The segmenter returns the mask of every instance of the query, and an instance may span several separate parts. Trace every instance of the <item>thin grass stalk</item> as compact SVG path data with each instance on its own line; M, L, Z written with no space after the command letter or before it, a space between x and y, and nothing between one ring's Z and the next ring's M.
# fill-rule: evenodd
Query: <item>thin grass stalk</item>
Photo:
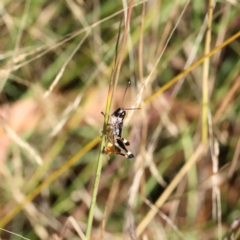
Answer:
M48 171L55 158L56 158L66 142L67 142L67 134L64 132L63 132L52 146L51 151L48 151L46 155L42 158L44 159L43 164L39 167L37 169L33 174L25 186L25 193L27 193L29 192L37 186L38 182L40 182L41 178L43 178L44 174Z
M116 45L115 54L115 59L113 68L110 81L107 99L106 110L104 120L103 133L105 133L106 132L109 115L112 99L119 77L121 67L123 59L124 52L126 44L126 40L128 31L128 27L130 23L130 19L133 5L133 0L131 0L129 6L125 29L122 41L119 59L119 62L117 56L118 48L118 44L120 36L121 24L121 20L120 23L118 37ZM99 183L101 174L102 164L102 159L103 155L102 150L104 148L105 144L105 139L106 138L102 137L99 154L95 178L94 185L91 202L86 232L86 238L90 240L92 226L94 211L96 202ZM117 67L116 76L115 73L115 67Z
M101 174L102 164L102 159L103 155L102 150L104 148L105 144L105 139L106 138L102 137L98 159L94 184L91 202L89 213L87 226L86 233L86 239L90 239L91 232L93 219L94 211L96 203L98 188ZM111 107L112 99L114 90L113 85L114 87L115 73L115 69L117 65L118 59L117 55L118 51L118 45L120 36L121 26L121 20L120 22L118 36L115 49L115 53L114 62L111 74L108 92L107 98L107 102L105 112L104 123L103 130L103 134L106 132L109 115Z
M240 138L239 136L238 141L236 145L236 148L234 153L233 160L231 162L228 172L228 179L231 179L232 178L234 173L235 173L236 169L238 169L238 164L240 157Z
M95 178L94 185L91 202L88 219L86 233L86 238L89 239L90 239L91 232L93 219L96 202L98 189L101 174L102 164L102 156L103 158L102 150L105 144L105 142L103 139L101 142L100 149L99 153L97 166ZM104 137L101 138L104 139Z
M202 89L202 143L207 143L208 141L208 117L209 99L209 88L208 84L209 76L209 69L210 59L206 58L203 63L203 70ZM210 52L211 38L212 17L213 15L213 1L209 0L208 15L207 29L206 33L205 46L204 54L206 55Z
M237 92L240 87L240 74L236 79L231 88L226 95L225 95L223 100L221 104L217 110L214 116L213 121L215 123L219 120L221 116L226 109L230 103L232 99Z
M215 140L213 134L212 125L212 121L209 109L209 78L210 60L208 57L203 64L202 99L202 143L208 144L210 137L210 149L212 161L213 174L217 174L218 170L218 156L215 145ZM222 234L221 221L221 213L220 192L219 187L215 184L216 180L216 175L213 179L212 194L212 213L213 219L217 220L218 226L218 239L221 239ZM204 53L206 54L210 52L211 38L211 33L213 13L214 4L213 0L209 0L208 13L208 19L206 36L205 45L205 49ZM209 131L209 136L207 135Z
M143 39L144 27L145 11L145 4L144 2L142 7L141 22L140 33L139 46L138 53L139 57L138 61L139 73L139 77L141 84L143 81Z
M132 72L136 71L135 70L135 68L134 63L135 65L134 58L133 45L132 38L130 32L131 32L130 23L130 18L128 19L129 23L127 27L127 52L129 60L129 70ZM125 6L127 6L127 0L122 0L122 4L124 8L126 11L124 11L124 18L127 22L128 15L130 14L127 14L127 9L129 9ZM130 81L134 81L135 77L136 76L130 76Z
M126 44L127 37L130 21L133 5L133 0L131 0L129 6L127 17L125 25L124 35L123 35L121 48L119 58L119 62L117 66L116 76L114 89L115 89L119 78L121 66L122 64L124 53L125 48Z
M171 31L172 27L174 24L174 19L175 19L179 16L176 16L180 13L178 13L179 7L179 0L175 0L172 4L171 10L169 15L168 18L167 20L166 18L166 24L162 33L161 36L160 42L156 51L157 52L157 56L162 54L164 47L168 41L169 36L171 35Z
M26 238L19 234L17 234L11 231L5 230L7 229L0 228L1 231L6 232L18 237L18 239L20 239L31 240L28 238ZM13 238L13 237L12 236L12 238Z

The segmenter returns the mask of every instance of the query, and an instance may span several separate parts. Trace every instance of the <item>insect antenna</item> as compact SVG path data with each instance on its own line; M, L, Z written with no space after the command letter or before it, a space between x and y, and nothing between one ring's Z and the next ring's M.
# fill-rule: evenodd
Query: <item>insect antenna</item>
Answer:
M140 110L142 108L124 108L124 110Z
M131 83L130 80L129 80L125 89L122 101L122 106L123 108L124 99L129 86L130 86Z
M142 108L124 108L123 105L125 96L129 86L131 85L131 81L129 80L127 83L127 85L125 89L122 101L122 108L125 110L138 110Z

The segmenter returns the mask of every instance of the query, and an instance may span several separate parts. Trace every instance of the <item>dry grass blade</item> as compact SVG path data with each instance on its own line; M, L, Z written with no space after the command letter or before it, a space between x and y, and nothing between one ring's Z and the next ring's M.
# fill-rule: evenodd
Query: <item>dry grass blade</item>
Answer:
M65 62L59 72L50 86L48 90L48 91L45 92L44 97L48 97L50 95L54 88L57 84L62 76L67 66L81 46L87 38L89 36L90 32L90 31L91 30L87 31L85 35L74 50L67 60Z
M210 62L209 58L206 58L203 63L203 67L202 94L202 142L207 144L208 140L208 113L209 105L208 107L209 97L209 89L208 87ZM213 9L214 5L212 0L209 0L208 15L207 31L206 34L205 47L204 54L206 55L210 52L211 38L211 31L212 23Z
M2 126L9 136L18 146L26 151L29 155L30 156L35 160L38 165L41 165L43 161L42 160L41 156L36 152L36 150L25 141L18 136L1 118L0 122Z
M6 72L7 74L5 76L1 77L0 88L0 92L2 92L4 86L8 78L10 73L12 70L15 62L15 58L17 54L18 50L20 46L20 42L22 37L23 32L27 19L28 14L31 1L32 0L27 0L25 4L25 6L22 19L21 21L20 28L18 33L15 47L14 52L12 58L10 62L7 66Z
M142 7L141 22L141 27L140 34L139 47L138 52L139 58L138 62L139 68L139 76L141 84L143 81L143 42L144 26L145 10L145 4L144 2Z
M154 65L149 74L145 79L143 82L142 86L136 98L135 105L136 106L140 106L142 99L143 93L146 87L150 82L153 75L156 70L157 67L164 53L165 49L166 49L171 38L179 23L189 3L189 1L187 1L178 19L176 24L172 30L161 52L154 64ZM129 120L131 117L133 113L130 113L125 121L126 126L127 125ZM144 100L144 103L146 103L148 102L148 98Z
M68 34L52 43L45 46L40 47L36 47L34 50L27 53L26 54L25 50L23 54L17 54L16 52L16 55L14 59L14 63L13 65L11 60L5 64L5 68L1 71L4 71L1 75L0 77L3 79L8 77L10 72L15 71L32 62L42 57L48 53L68 42L73 39L82 34L90 31L99 25L107 21L112 18L121 14L126 10L124 9L123 9L112 14L103 19L100 20L88 26L81 29ZM135 7L147 1L145 0L134 4L133 7ZM32 58L25 60L28 56L32 56ZM10 56L13 54L9 54Z
M228 105L232 99L235 93L236 93L240 86L240 76L238 76L235 81L233 85L225 97L224 97L222 102L220 106L214 116L213 121L215 124L218 121L221 115L222 113L223 115L224 109L225 111Z
M229 168L228 175L229 180L233 175L237 168L238 162L239 164L240 154L240 139L239 137L238 142L236 146L236 149L234 153L233 159Z
M87 239L84 234L80 227L79 226L77 222L73 217L69 217L68 220L72 225L78 234L81 240L87 240Z
M64 172L77 161L85 154L91 149L98 144L100 140L99 137L98 137L93 140L87 145L83 148L75 155L71 158L60 168L54 172L40 185L34 190L25 198L21 204L19 204L6 215L1 219L0 220L0 225L1 227L6 225L9 221L14 218L14 216L20 212L24 206L26 204L31 201L47 186L48 186L55 180Z
M29 240L31 239L27 238L26 238L20 235L15 233L2 228L0 228L0 230L11 234L12 235L16 236L22 239Z
M150 223L156 214L157 214L158 210L164 203L178 184L179 182L188 171L191 167L194 164L199 160L204 153L206 153L206 147L203 145L199 145L198 147L190 158L181 169L171 182L163 193L159 198L154 204L156 208L150 210L148 213L142 220L139 224L137 228L137 236L140 236L145 229Z
M176 233L180 239L186 239L186 238L183 234L171 220L168 216L163 213L164 212L159 211L159 209L155 209L159 212L158 213L167 223ZM149 206L149 207L153 209L156 208L150 201L146 199L146 200L143 201Z
M157 95L167 90L168 89L177 82L181 78L190 72L199 65L204 62L205 59L210 57L218 51L239 37L240 37L240 32L238 32L226 40L221 44L214 48L212 51L205 55L200 59L196 62L194 63L188 68L182 72L172 79L166 84L158 90L152 94L143 101L146 103L151 102Z

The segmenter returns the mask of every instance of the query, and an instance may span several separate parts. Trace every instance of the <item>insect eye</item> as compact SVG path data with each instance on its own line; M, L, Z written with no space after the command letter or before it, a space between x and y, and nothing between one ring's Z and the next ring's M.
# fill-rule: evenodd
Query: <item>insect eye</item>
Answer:
M116 117L121 116L122 112L122 110L123 109L119 108L112 114L116 116Z

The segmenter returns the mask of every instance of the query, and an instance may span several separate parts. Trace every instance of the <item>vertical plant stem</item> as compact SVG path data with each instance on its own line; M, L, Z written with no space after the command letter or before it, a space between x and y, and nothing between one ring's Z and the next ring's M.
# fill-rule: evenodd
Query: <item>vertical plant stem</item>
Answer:
M98 158L98 162L97 167L95 178L94 185L91 202L89 214L86 233L86 238L89 239L90 239L91 232L92 226L93 218L95 207L97 197L98 187L100 179L102 166L102 158L103 154L101 153L100 153ZM100 142L102 143L101 144L100 149L103 149L105 142L104 140ZM104 139L104 137L102 138Z
M138 62L139 66L139 75L140 81L142 84L143 78L143 40L144 26L145 10L145 3L143 3L142 9L141 22L140 33L139 48L138 52L139 56Z
M128 11L127 17L125 25L125 28L122 40L121 48L120 50L119 61L117 67L115 84L114 88L116 88L116 85L118 81L120 73L120 71L123 59L125 47L126 45L127 36L130 22L131 16L133 5L133 0L130 0Z
M106 111L104 121L103 133L106 132L106 131L108 120L112 99L114 92L114 90L118 81L121 66L123 57L123 55L126 43L126 39L128 31L128 28L130 20L133 4L133 0L131 0L129 6L127 18L126 25L124 32L121 48L120 53L119 62L117 56L119 38L120 38L121 25L121 21L120 23L117 42L116 44L115 55L114 63L110 81L109 86L107 101L106 107ZM105 144L105 139L103 136L102 138L98 160L93 190L91 203L90 207L88 220L86 232L86 238L90 240L92 226L94 211L96 202L99 183L101 174L102 164L102 155L103 157L102 149L104 148ZM117 68L116 73L115 72L115 68L116 70Z
M203 63L203 71L202 90L202 143L208 143L208 117L209 99L209 91L208 87L209 73L209 69L210 59L206 58ZM207 31L206 32L205 46L204 55L208 54L210 52L211 38L212 15L213 13L213 0L209 0L208 15Z
M104 148L105 144L105 137L102 137L102 140L100 145L100 149L98 157L96 172L95 178L94 185L91 202L89 213L87 226L86 233L86 238L89 239L90 239L91 232L93 219L95 206L97 197L98 188L101 174L102 164L102 155L103 157L102 149ZM115 57L113 69L111 76L108 92L106 108L106 113L104 118L104 122L103 133L106 132L107 125L109 113L111 105L112 98L113 92L113 86L114 70L117 60L117 56L115 52ZM117 41L116 47L116 51L117 53L118 43L118 39Z

